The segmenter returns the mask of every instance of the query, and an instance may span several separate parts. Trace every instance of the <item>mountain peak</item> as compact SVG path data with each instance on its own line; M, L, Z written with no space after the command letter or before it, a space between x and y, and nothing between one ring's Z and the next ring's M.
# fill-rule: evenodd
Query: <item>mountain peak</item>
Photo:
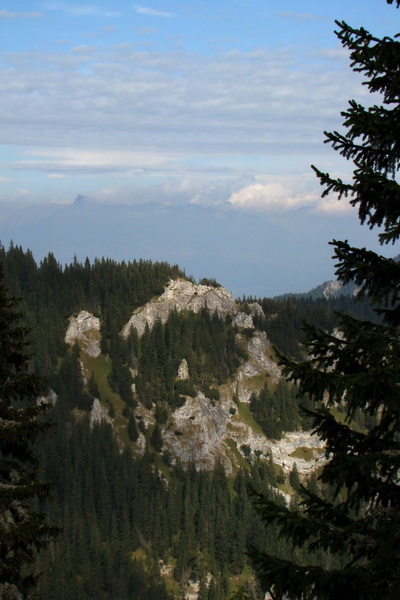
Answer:
M80 206L86 204L91 204L95 201L94 200L86 196L79 194L75 199L73 203L73 205Z
M206 306L210 312L216 312L224 318L227 314L238 315L239 309L231 293L221 286L216 287L211 285L196 284L185 279L179 278L168 282L160 296L152 300L145 305L136 309L128 322L124 327L122 333L124 337L128 336L132 328L135 328L140 337L144 332L147 324L151 329L158 318L165 324L172 310L176 310L179 312L183 310L189 310L196 313Z

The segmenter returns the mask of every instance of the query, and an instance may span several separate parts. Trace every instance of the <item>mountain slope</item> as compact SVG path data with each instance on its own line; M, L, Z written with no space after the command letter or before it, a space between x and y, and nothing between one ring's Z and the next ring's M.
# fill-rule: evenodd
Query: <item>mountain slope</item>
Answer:
M231 333L233 346L240 349L241 358L228 376L220 380L213 378L204 385L208 376L207 368L196 377L192 373L193 358L199 360L199 353L191 358L182 346L170 364L176 368L171 375L171 382L180 398L161 396L152 388L160 385L158 380L149 381L144 394L139 395L136 388L141 379L141 369L145 369L144 360L133 360L130 368L131 382L134 392L126 407L130 405L129 416L133 416L143 427L133 445L142 453L150 443L156 427L159 435L159 452L187 466L192 463L199 469L212 469L221 461L228 474L238 469L243 458L252 455L271 457L288 471L296 464L302 473L311 471L321 459L321 449L316 437L301 431L284 437L283 443L269 440L252 419L246 418L241 406L250 404L252 394L258 394L266 383L272 389L280 380L280 371L274 359L274 352L265 332L256 330L251 313L260 315L261 307L256 303L249 304L250 314L244 313L225 288L197 284L183 279L169 281L162 294L136 309L119 334L126 341L132 333L136 337L137 355L144 351L139 340L158 326L158 336L154 340L155 345L162 343L167 331L166 327L171 314L189 324L187 313L201 314L205 310L209 312L212 320L220 322L221 330L225 328ZM77 341L80 346L80 358L88 380L95 360L103 361L100 349L100 320L87 312L83 311L70 319L65 340L72 347ZM297 447L313 448L308 454L309 460L290 457ZM297 406L297 420L292 423L295 430L301 426ZM112 406L117 413L117 420L121 418L121 406ZM202 336L208 322L204 315ZM104 410L111 407L103 400ZM153 357L158 366L161 359ZM162 409L165 415L160 419L159 414ZM95 404L96 415L100 408ZM212 341L218 346L218 338ZM228 353L227 346L221 352ZM166 347L166 354L172 349Z
M1 251L7 281L12 293L23 297L27 323L32 329L32 368L46 375L52 391L46 399L52 406L53 428L37 447L44 479L52 482L54 501L47 506L49 520L63 527L61 535L37 562L41 577L38 598L101 600L136 598L225 600L238 585L256 586L247 553L252 545L276 550L289 558L290 552L271 530L265 535L260 518L252 507L250 486L281 501L295 501L300 476L307 485L318 486L313 470L323 461L323 450L309 434L307 421L300 413L296 390L281 379L273 344L300 352L298 326L305 315L330 330L335 326L334 311L340 300L268 299L235 301L230 293L211 280L197 284L176 266L144 260L118 263L109 259L71 263L63 268L51 253L37 266L31 254L16 246Z

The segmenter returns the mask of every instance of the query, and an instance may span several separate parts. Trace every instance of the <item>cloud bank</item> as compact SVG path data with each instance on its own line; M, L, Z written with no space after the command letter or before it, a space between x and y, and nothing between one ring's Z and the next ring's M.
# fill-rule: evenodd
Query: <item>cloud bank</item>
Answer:
M310 184L309 164L314 162L327 171L337 170L333 151L323 147L323 129L336 129L340 124L340 113L350 96L362 99L367 93L348 68L346 54L335 49L321 50L283 46L273 48L233 49L225 52L195 53L165 37L163 50L157 49L150 36L144 41L143 22L138 20L136 41L103 42L55 45L2 53L0 109L2 188L15 178L24 179L23 186L29 188L29 179L42 177L42 189L52 181L67 190L75 189L71 196L82 193L99 197L108 189L108 196L152 198L156 189L164 202L174 202L172 187L181 202L206 205L227 203L235 208L254 211L291 210L301 207L328 212L339 209L334 202L320 200L320 188L315 180ZM68 4L64 2L49 2L42 5L49 11L63 12L71 17L118 16L115 12L93 4ZM158 25L177 15L169 11L132 4L131 13L160 19ZM37 15L2 10L0 18ZM4 193L12 197L11 182ZM115 33L116 25L108 25L108 30Z
M6 68L1 71L0 123L3 142L23 146L77 147L96 148L118 147L122 150L138 149L167 155L218 156L262 156L291 155L320 150L321 132L331 124L337 125L339 112L358 86L328 72L325 64L307 64L300 70L293 55L283 51L272 52L230 53L208 57L193 56L183 51L156 52L136 49L131 43L114 47L77 46L69 52L51 52L7 53Z

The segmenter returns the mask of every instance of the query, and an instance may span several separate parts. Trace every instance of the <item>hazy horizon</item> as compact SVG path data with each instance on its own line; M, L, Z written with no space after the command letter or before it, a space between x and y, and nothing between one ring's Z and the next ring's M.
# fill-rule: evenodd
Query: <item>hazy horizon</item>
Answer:
M195 277L215 277L234 292L258 295L257 290L273 290L271 294L306 290L333 276L331 237L349 238L351 243L378 247L375 234L359 226L356 212L345 199L321 198L321 188L310 164L345 180L351 175L351 166L324 143L324 130L341 130L341 114L351 97L366 104L380 101L369 95L358 74L351 72L348 56L334 35L335 18L369 30L378 37L397 33L396 12L381 0L338 0L335 4L306 0L299 5L293 0L223 0L216 2L153 1L144 3L102 0L84 2L5 0L0 11L1 134L0 147L0 238L6 246L10 239L25 248L30 247L38 261L50 250L63 262L94 255L127 260L146 258L174 261ZM46 231L44 226L51 212L66 216L78 195L94 199L85 234L74 235L69 224ZM166 213L153 211L153 224L137 217L137 227L143 228L136 243L129 231L120 239L125 223L115 220L123 204L137 212L140 205L162 205ZM106 207L116 207L106 235L95 214ZM163 232L163 218L175 233ZM392 248L381 248L386 256L398 253ZM204 207L205 213L191 211L189 207Z

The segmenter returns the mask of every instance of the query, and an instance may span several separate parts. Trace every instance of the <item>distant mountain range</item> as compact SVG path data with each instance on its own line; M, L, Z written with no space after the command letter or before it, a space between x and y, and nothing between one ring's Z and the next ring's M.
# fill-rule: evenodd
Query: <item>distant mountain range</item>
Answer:
M345 285L336 280L334 281L326 281L312 289L308 292L300 294L298 296L308 297L313 299L322 297L327 299L332 298L336 298L341 295L354 296L356 293L358 288L354 283L350 283Z
M332 238L341 239L348 238L353 243L359 245L360 239L355 239L348 217L316 215L304 210L293 211L289 214L282 212L253 212L241 210L227 204L211 206L148 203L144 204L104 203L79 195L72 204L0 206L0 240L7 247L10 241L32 251L36 260L41 260L50 250L61 264L70 263L75 256L81 261L105 256L118 260L148 259L178 264L187 274L199 279L205 276L214 278L231 291L234 296L270 297L289 292L300 293L333 276L332 250L328 243Z

